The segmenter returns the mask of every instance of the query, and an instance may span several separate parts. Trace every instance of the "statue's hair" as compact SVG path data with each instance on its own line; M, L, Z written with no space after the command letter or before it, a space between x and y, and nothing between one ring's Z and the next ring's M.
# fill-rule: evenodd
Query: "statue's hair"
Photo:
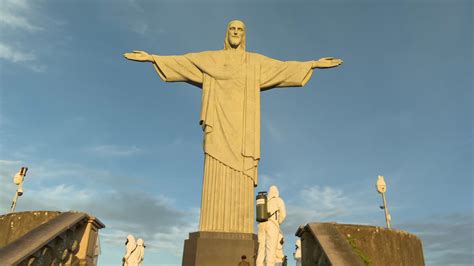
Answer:
M224 50L227 50L232 49L228 39L229 35L229 28L231 23L236 22L238 21L242 23L244 27L244 31L243 33L241 42L237 49L244 50L245 52L246 48L246 27L244 22L239 20L233 20L229 22L227 26L226 34L224 42Z

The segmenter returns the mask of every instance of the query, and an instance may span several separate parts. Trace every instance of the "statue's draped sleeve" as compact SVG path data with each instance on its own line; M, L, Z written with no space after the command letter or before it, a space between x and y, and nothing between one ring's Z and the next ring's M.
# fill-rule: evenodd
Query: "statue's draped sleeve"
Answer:
M311 77L313 71L312 68L312 62L286 61L281 61L273 59L260 55L260 86L261 90L265 90L277 87L299 87L303 86L308 82Z
M200 118L200 123L206 133L211 133L213 124L212 126L213 115L208 113L209 105L212 104L211 95L212 88L214 88L215 80L220 78L227 79L228 75L218 67L222 64L222 51L203 51L205 52L189 53L182 55L173 55L165 56L153 55L153 64L155 69L162 80L168 82L178 82L180 81L187 82L202 88L202 102Z
M181 81L188 82L196 84L202 84L203 80L203 73L190 59L189 61L188 55L175 55L165 56L153 55L154 62L153 63L155 69L162 80L168 82L176 82Z

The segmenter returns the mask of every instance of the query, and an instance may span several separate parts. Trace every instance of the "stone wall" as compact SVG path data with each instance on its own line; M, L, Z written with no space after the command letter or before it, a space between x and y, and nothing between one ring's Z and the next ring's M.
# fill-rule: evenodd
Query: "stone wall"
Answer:
M30 212L22 212L12 213L0 216L0 248L1 248L13 242L27 233L31 231L41 225L47 222L53 218L58 216L61 212L53 211L32 211Z
M300 236L302 243L302 266L360 266L364 265L377 266L381 265L386 266L425 266L421 242L419 238L414 235L404 231L371 226L328 223L312 223L299 228L295 235Z
M425 266L421 240L416 236L405 231L389 229L381 227L358 225L335 224L336 228L345 238L354 250L364 261L368 265L375 265L398 266L402 265L411 266Z

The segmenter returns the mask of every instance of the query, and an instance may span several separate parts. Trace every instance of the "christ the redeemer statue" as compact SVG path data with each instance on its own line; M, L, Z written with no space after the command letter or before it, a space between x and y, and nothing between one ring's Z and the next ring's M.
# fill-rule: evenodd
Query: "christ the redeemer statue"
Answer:
M124 54L125 58L136 61L152 63L161 79L167 82L186 82L202 88L202 102L200 120L204 134L204 170L199 231L216 232L253 233L254 217L254 189L257 185L258 175L258 164L260 157L260 92L277 87L295 87L304 86L310 78L314 68L332 68L342 64L342 60L329 57L305 62L275 60L256 53L246 52L245 25L242 21L234 20L228 24L223 50L198 52L175 56L150 55L142 50Z

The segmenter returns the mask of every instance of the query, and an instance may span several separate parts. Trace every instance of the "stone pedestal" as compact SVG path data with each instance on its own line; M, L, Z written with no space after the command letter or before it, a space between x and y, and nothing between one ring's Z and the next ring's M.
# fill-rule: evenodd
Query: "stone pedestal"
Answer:
M247 257L246 261L250 263L251 266L254 266L258 247L257 235L245 233L203 232L194 232L189 234L189 239L185 240L184 244L182 266L237 266L241 260L241 256L244 255Z

